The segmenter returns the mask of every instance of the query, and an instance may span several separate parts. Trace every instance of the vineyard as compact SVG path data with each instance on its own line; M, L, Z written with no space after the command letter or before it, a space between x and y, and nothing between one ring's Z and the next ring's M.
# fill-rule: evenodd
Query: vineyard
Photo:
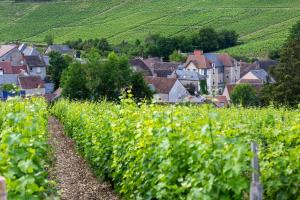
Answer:
M166 36L171 36L183 34L191 34L203 27L212 27L218 30L226 29L235 30L240 34L240 39L244 44L224 51L237 55L254 56L265 56L269 49L277 49L282 44L286 37L289 29L296 21L300 20L300 0L292 0L282 1L278 0L266 1L253 0L255 1L244 0L240 1L232 0L211 0L200 2L196 0L174 0L152 1L123 0L101 1L92 0L84 1L75 0L69 1L63 1L12 3L7 1L0 1L0 41L13 41L18 40L41 43L46 35L51 34L55 34L55 41L59 43L78 38L88 39L98 37L103 37L108 38L110 42L117 43L126 40L133 42L136 39L143 39L148 33L160 33Z
M51 195L52 191L52 183L47 180L48 174L47 169L49 165L47 138L47 119L48 114L46 104L42 99L33 99L31 100L25 100L21 101L17 100L12 100L4 103L0 101L0 175L5 177L8 189L8 199L45 199Z
M92 167L98 176L105 180L112 181L116 190L126 199L249 199L249 192L251 177L251 168L250 161L253 155L250 150L250 144L252 140L259 144L259 159L261 170L261 178L264 190L264 199L300 199L300 163L299 159L300 147L300 117L299 110L294 111L283 109L266 108L262 109L243 109L239 108L225 109L216 109L209 106L168 106L135 104L129 100L123 100L120 105L105 102L97 103L82 103L63 100L55 104L51 111L62 123L67 134L75 140L77 148Z

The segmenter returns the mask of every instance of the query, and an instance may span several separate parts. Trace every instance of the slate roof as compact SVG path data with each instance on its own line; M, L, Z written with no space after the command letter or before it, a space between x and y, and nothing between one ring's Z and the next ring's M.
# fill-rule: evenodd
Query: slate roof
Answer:
M263 69L267 72L269 72L270 68L275 66L279 64L279 62L275 60L258 60L260 61L256 61L255 64L259 67L257 68Z
M6 54L17 47L16 45L0 45L0 57L4 56Z
M5 75L6 74L19 74L23 71L27 72L27 66L23 65L24 66L12 66L10 62L6 61L1 61L0 64L0 69L2 69Z
M45 67L45 65L41 58L38 56L24 56L24 58L28 66L33 67Z
M175 73L178 79L181 80L197 81L202 80L206 80L206 76L200 75L199 73L192 71L180 70L176 70Z
M55 51L60 53L63 54L72 54L76 52L67 45L50 45L46 51L46 54L50 53L51 51Z
M255 70L251 70L250 72L254 75L259 79L265 82L266 82L270 81L268 79L269 76L267 72L263 69L259 69Z
M41 78L40 76L20 76L19 78L18 76L19 83L22 89L29 89L44 88L44 82Z
M156 92L159 93L165 94L169 94L174 85L177 80L176 78L172 78L158 77L151 77L147 76L146 78L145 76L145 80L148 84L149 85L153 86Z
M219 67L224 66L222 62L220 61L219 56L218 54L214 53L205 53L204 56L213 63L214 63L216 67Z

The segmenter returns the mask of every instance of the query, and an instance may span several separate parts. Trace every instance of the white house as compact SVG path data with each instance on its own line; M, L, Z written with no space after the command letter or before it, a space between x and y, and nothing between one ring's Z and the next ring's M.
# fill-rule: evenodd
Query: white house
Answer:
M145 79L151 89L155 92L154 96L154 100L157 102L168 102L172 103L183 102L186 97L190 95L189 93L179 80L175 78L157 77L152 77L147 76Z
M211 94L215 93L216 94L222 94L224 89L225 85L229 83L234 83L240 79L240 66L238 62L227 54L207 53L203 53L203 51L195 50L193 54L189 55L185 64L185 70L189 71L193 71L198 73L207 77L207 84L208 92Z

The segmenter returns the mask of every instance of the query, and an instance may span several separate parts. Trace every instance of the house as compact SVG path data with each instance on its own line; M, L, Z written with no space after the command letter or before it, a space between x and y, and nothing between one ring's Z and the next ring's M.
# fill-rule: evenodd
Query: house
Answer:
M46 49L45 54L48 55L52 52L57 52L63 55L68 55L72 57L75 57L76 52L73 48L72 50L68 45L51 45Z
M153 74L151 70L144 61L144 59L142 58L135 58L129 61L130 64L136 72L139 72L143 74L143 76L153 76Z
M249 71L253 70L258 69L256 64L254 63L240 62L240 77L242 77L248 73Z
M26 65L18 66L12 66L11 62L7 61L0 61L0 85L7 84L13 84L17 85L18 83L18 77L19 75L24 73L28 73L28 69Z
M25 62L28 67L29 71L29 74L33 76L40 76L42 80L44 80L46 76L46 66L41 57L39 56L24 56L24 58Z
M10 62L12 66L22 66L24 64L23 55L18 49L18 45L15 45L12 44L8 45L0 45L0 61L3 61Z
M154 96L154 100L157 102L168 102L172 103L183 102L186 97L190 95L186 88L181 84L179 80L175 78L155 77L149 77L148 75L145 79L151 89L155 92Z
M24 91L27 96L40 95L45 95L45 90L44 81L42 80L40 76L35 76L21 75L23 76L18 76L18 80L20 89Z
M18 50L25 56L41 56L37 49L33 46L28 46L28 45L24 43L20 45L19 44Z
M242 83L242 82L246 83L248 81L249 83L254 82L260 82L264 84L267 83L275 83L275 80L263 69L255 69L250 71L241 78L237 83Z
M194 71L189 71L183 70L183 69L179 67L178 69L174 71L172 75L169 77L177 78L188 91L191 87L195 88L195 92L199 94L201 89L200 86L200 81L205 81L206 84L206 76L200 74ZM189 92L193 95L194 93Z
M203 51L195 50L193 54L189 55L185 63L185 71L193 71L198 73L207 77L207 86L209 94L219 93L217 94L222 94L226 83L234 83L240 79L240 64L234 59L227 54L207 53L203 53Z
M179 64L178 63L170 62L163 62L161 59L157 58L149 58L145 59L141 58L135 58L131 60L130 63L135 71L140 72L145 76L165 77L171 76L172 74L177 68Z

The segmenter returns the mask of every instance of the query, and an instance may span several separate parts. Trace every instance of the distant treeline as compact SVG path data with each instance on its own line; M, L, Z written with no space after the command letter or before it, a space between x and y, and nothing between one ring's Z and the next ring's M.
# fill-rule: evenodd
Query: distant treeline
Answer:
M119 53L124 54L135 56L150 56L161 57L168 60L169 55L175 50L179 50L183 52L191 52L196 49L200 49L206 52L210 52L219 50L234 46L238 44L238 35L235 31L231 30L227 30L217 31L212 28L204 28L199 30L197 34L190 35L188 36L184 35L169 37L164 36L157 34L150 34L142 41L137 39L134 43L130 43L126 41L122 41L120 44L114 45L110 44L105 38L97 39L92 39L84 40L80 39L66 42L69 46L75 49L80 50L87 50L91 48L97 48L102 56L107 56L110 51L114 51Z

